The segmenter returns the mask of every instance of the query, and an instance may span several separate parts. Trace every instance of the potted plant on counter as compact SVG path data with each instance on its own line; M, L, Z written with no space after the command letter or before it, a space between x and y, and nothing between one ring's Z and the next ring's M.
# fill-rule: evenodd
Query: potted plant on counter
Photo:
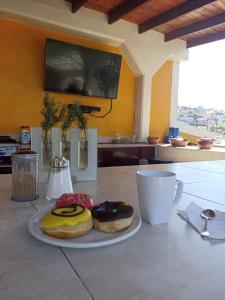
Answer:
M171 146L176 147L186 147L188 144L189 142L190 141L181 137L177 137L175 138L171 138L169 139Z
M198 143L199 149L203 149L210 150L214 145L214 139L209 139L211 138L203 137L205 138L200 138L198 139Z
M147 139L147 142L150 144L154 145L159 144L160 140L158 137L153 136L149 136Z

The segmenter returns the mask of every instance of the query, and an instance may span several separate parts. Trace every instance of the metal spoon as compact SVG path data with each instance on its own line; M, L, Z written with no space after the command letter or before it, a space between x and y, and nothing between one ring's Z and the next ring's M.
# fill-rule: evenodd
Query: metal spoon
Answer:
M201 235L202 237L206 237L210 236L210 233L208 231L208 220L210 220L214 218L215 218L215 212L213 210L209 209L206 209L202 211L201 214L200 214L203 219L205 219L205 225L203 231L202 230Z

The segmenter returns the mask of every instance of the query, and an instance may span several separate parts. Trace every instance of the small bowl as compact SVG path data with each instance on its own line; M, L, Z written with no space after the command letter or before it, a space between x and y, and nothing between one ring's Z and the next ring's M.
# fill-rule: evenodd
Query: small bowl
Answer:
M214 145L214 141L213 139L203 138L204 139L199 139L198 141L198 145L200 149L207 149L207 150L211 149Z
M148 143L153 145L158 144L159 144L159 140L160 141L158 137L148 137L147 139Z
M175 139L170 139L171 146L176 147L186 147L188 145L189 141L190 140L184 139L179 139L173 138Z

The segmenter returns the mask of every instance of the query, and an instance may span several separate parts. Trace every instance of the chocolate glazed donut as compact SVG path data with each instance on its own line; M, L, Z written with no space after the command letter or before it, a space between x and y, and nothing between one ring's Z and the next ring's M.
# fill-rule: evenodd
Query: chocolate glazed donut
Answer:
M121 231L128 228L132 223L133 219L134 211L133 207L123 202L112 202L106 201L106 202L98 204L93 207L92 212L94 227L97 230L103 232L116 232Z

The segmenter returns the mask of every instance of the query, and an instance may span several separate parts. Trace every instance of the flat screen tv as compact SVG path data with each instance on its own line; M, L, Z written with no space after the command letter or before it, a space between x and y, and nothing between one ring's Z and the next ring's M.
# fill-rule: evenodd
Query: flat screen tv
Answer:
M66 93L73 93L85 96L101 97L113 99L116 99L118 90L121 62L121 55L114 54L72 44L51 39L46 39L46 53L45 76L45 90L50 91Z

